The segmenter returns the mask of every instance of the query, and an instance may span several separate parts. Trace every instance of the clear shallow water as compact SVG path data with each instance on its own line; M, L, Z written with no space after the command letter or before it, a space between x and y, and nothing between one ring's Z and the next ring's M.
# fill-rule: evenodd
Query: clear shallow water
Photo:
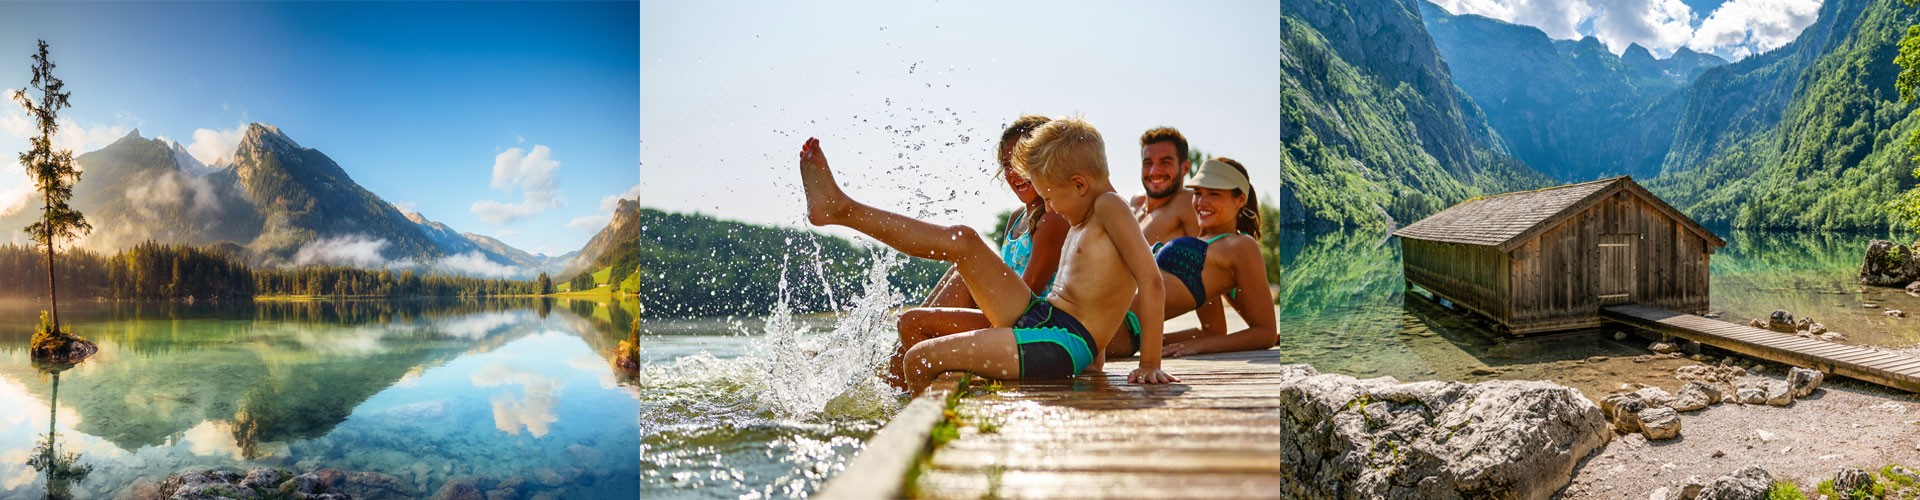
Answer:
M1644 340L1613 341L1614 328L1541 338L1511 339L1494 334L1474 319L1443 309L1419 294L1405 291L1398 241L1383 231L1307 231L1288 229L1281 234L1280 318L1282 359L1310 363L1321 370L1366 377L1389 375L1404 380L1553 379L1596 396L1624 381L1672 386L1668 369L1691 362L1679 360L1630 361L1631 357L1647 353ZM1886 307L1920 312L1920 300L1897 289L1862 288L1856 279L1861 254L1874 235L1783 233L1717 230L1729 243L1711 257L1711 308L1727 320L1741 323L1779 308L1813 318L1849 336L1849 343L1891 346L1920 344L1920 318L1888 318L1881 313ZM1588 362L1594 356L1607 356L1607 361Z
M108 498L130 494L136 482L157 482L174 471L204 468L281 467L298 471L321 467L388 474L420 496L430 495L449 480L464 477L525 481L524 495L545 491L568 498L633 498L638 480L636 415L639 390L613 366L614 353L637 306L632 303L498 301L344 301L217 306L85 303L63 307L63 320L100 345L100 354L58 375L58 400L54 400L54 376L32 367L25 350L36 309L27 305L0 306L0 483L0 497L44 496L47 480L25 463L52 425L61 452L74 452L95 470L73 488L77 498Z

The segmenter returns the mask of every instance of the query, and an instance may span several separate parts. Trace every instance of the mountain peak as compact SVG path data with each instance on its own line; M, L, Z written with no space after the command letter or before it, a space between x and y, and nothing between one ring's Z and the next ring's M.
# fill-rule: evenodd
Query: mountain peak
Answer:
M300 145L294 141L275 126L258 122L250 123L243 139L242 143L267 144L280 144L294 150L302 149Z

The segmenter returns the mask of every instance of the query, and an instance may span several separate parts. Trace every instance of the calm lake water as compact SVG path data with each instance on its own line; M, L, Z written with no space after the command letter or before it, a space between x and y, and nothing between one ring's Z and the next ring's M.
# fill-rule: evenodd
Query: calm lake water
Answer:
M1280 302L1281 356L1286 361L1311 363L1321 370L1365 377L1388 375L1404 380L1553 379L1596 396L1624 381L1673 386L1669 371L1638 368L1667 368L1693 362L1682 360L1630 361L1631 357L1647 353L1645 340L1613 341L1614 328L1542 339L1508 339L1491 333L1472 318L1457 315L1405 290L1398 240L1381 231L1305 231L1294 229L1282 233ZM1920 300L1897 289L1861 287L1855 277L1867 243L1880 235L1763 232L1716 230L1729 244L1711 256L1711 307L1723 320L1742 323L1783 308L1800 317L1810 317L1849 337L1845 343L1886 346L1906 346L1920 343L1920 318L1893 318L1883 315L1885 308L1920 312ZM1607 362L1586 362L1593 356L1608 356Z
M262 302L250 305L62 304L62 320L101 346L98 355L56 376L32 367L25 350L38 308L27 304L0 305L0 498L45 497L48 481L25 463L51 426L61 452L73 452L94 471L72 489L78 499L128 496L137 486L186 469L276 467L302 471L323 467L388 474L423 498L450 480L465 477L524 481L523 496L545 492L565 498L634 498L638 484L637 435L638 387L614 368L614 354L638 308L635 302L527 300Z

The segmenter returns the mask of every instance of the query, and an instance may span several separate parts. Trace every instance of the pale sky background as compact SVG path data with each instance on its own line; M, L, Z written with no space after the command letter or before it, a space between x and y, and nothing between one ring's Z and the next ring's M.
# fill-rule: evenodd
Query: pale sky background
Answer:
M1430 0L1454 14L1474 14L1535 27L1555 39L1578 39L1593 35L1616 54L1623 53L1630 44L1638 43L1658 57L1667 57L1682 46L1697 52L1711 53L1733 62L1789 43L1817 19L1822 0Z
M994 171L994 149L1002 127L1023 113L1082 116L1100 130L1106 143L1112 183L1123 196L1141 193L1138 137L1149 128L1162 125L1178 127L1196 149L1238 160L1250 168L1256 192L1269 201L1278 185L1278 4L1273 2L898 2L841 2L796 4L769 2L646 2L641 6L641 205L763 224L805 225L796 156L806 137L819 137L843 187L858 200L886 209L990 229L996 213L1019 205Z

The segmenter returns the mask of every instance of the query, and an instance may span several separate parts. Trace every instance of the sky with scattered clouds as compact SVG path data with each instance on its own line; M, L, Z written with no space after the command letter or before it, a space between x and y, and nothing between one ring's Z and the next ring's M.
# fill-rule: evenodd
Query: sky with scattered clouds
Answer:
M638 197L639 5L625 2L547 3L296 3L263 2L149 3L9 3L0 4L0 89L25 88L36 39L48 41L58 75L72 93L72 107L62 113L57 145L80 154L101 148L137 128L145 138L163 137L183 144L194 158L213 164L232 152L250 121L275 125L299 144L325 152L362 185L391 203L463 231L493 236L525 251L558 254L578 249L608 221L616 199ZM7 100L0 115L0 211L21 203L29 188L15 157L35 132L19 106Z
M1431 0L1437 5L1455 14L1474 14L1535 27L1555 39L1576 39L1591 36L1602 42L1615 54L1622 53L1631 44L1636 43L1648 49L1657 57L1667 57L1682 47L1698 52L1711 53L1733 62L1789 43L1817 19L1822 0Z
M995 144L1003 127L1024 113L1082 117L1102 132L1112 185L1124 196L1141 192L1139 136L1155 126L1176 126L1201 151L1238 160L1249 168L1257 194L1270 200L1279 181L1278 2L996 1L648 2L641 6L642 205L764 224L804 225L804 208L797 170L799 148L807 138L817 136L848 194L873 205L946 223L992 228L995 214L1020 205L995 171Z

